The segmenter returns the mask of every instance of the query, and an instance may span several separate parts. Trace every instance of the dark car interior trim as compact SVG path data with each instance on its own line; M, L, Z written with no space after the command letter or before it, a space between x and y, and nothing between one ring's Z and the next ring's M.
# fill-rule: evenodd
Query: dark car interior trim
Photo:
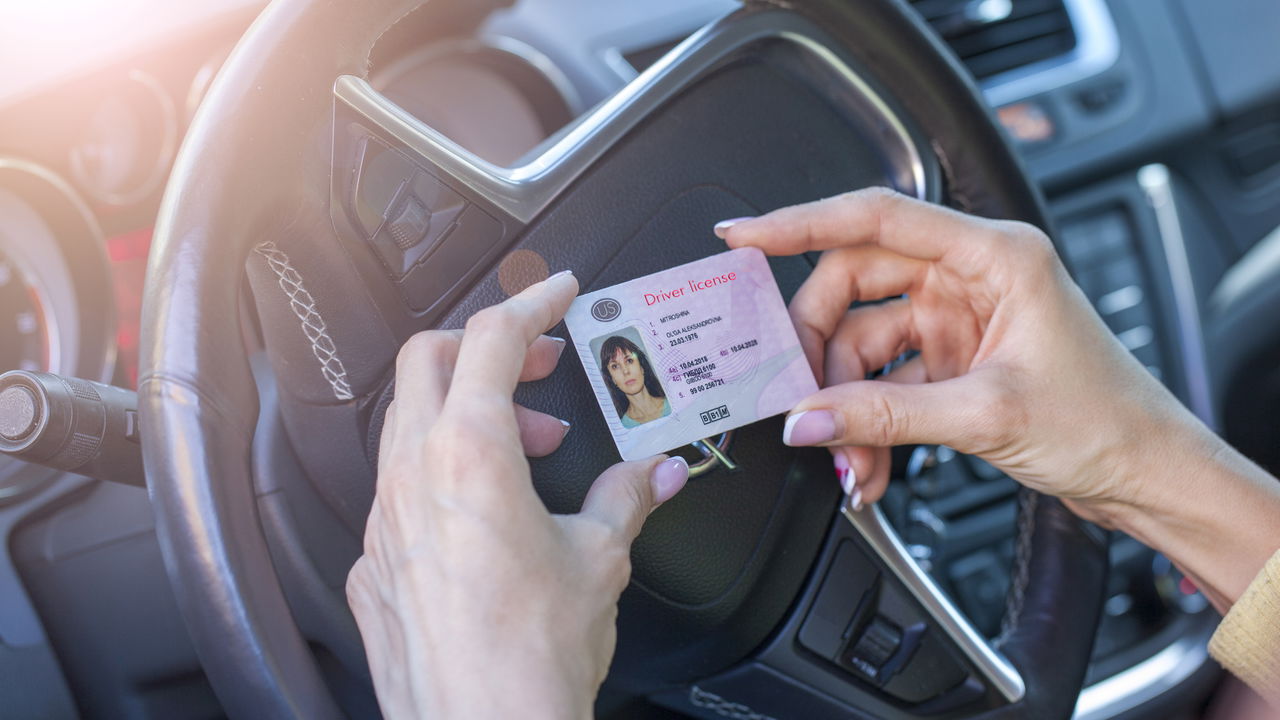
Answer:
M1076 48L1063 56L1035 63L991 77L982 83L984 96L993 107L1002 105L1082 80L1103 72L1115 63L1120 53L1120 44L1114 22L1105 0L1064 0L1077 40Z
M892 571L980 672L995 686L1008 702L1014 703L1021 699L1027 690L1019 672L975 630L970 622L911 557L896 531L889 524L878 505L856 511L847 497L841 508L842 516L857 529L877 555Z

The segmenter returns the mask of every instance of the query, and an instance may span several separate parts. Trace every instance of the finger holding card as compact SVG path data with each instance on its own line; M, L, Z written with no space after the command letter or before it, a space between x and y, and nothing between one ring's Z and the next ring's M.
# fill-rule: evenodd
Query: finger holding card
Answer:
M909 350L914 349L910 302L906 299L896 299L879 304L860 307L846 312L836 325L825 348L827 372L825 387L864 380L868 373L884 367ZM880 498L887 486L891 468L891 457L888 448L844 447L832 448L835 469L847 494L859 494L855 502L874 502ZM881 379L894 382L893 372Z
M407 433L419 438L428 431L439 414L452 380L464 334L462 330L431 330L417 334L405 345L397 359L397 377L396 398L409 398L402 413L392 411L399 404L394 402L389 406L384 424L386 445L380 453L380 459L391 456L398 436ZM570 426L567 422L550 415L515 404L514 409L521 442L528 457L544 457L559 447ZM544 335L536 339L528 349L519 376L520 383L544 379L555 370L566 344L561 338ZM396 422L396 415L403 415L403 422Z
M802 344L814 368L819 384L826 384L823 348L836 332L852 303L875 301L907 294L928 268L924 263L874 246L862 246L827 251L793 298L789 310Z

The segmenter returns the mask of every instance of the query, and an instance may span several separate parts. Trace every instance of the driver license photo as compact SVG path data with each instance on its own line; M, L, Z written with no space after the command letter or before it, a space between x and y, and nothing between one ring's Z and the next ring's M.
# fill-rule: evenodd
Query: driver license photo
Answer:
M564 321L622 459L630 461L645 458L785 412L818 389L763 251L743 247L582 295L572 304Z

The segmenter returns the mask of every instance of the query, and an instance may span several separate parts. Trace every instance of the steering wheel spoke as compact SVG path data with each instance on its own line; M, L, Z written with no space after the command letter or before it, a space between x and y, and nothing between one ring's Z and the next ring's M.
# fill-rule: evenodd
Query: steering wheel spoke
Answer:
M963 659L974 671L979 682L992 689L1007 702L1016 703L1025 695L1026 687L1019 671L984 638L911 556L877 505L856 510L847 497L841 508L843 516L861 536L886 570L884 581L895 585L913 601L927 618L924 629L920 633L930 632L945 637ZM961 688L960 697L968 693L973 700L974 685L970 684ZM939 661L934 660L934 673Z
M370 287L387 287L402 302L401 313L414 317L413 328L419 328L454 298L454 291L493 264L493 258L528 221L515 197L537 185L514 183L507 172L473 155L394 104L362 78L344 74L334 83L333 163L330 216Z

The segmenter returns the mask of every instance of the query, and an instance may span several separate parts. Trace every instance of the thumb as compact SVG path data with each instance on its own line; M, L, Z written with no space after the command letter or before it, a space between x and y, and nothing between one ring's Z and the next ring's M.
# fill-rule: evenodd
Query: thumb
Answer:
M939 382L916 384L902 384L878 380L850 382L824 389L802 401L788 416L784 428L783 443L794 446L855 446L884 447L909 444L944 444L966 453L978 453L992 449L1015 423L1013 393L1003 389L1004 384L980 371Z
M668 458L660 455L646 460L616 464L604 472L593 484L584 501L581 515L589 516L615 529L629 542L639 534L645 520L656 507L672 497L684 487L689 475L689 464L680 456Z

